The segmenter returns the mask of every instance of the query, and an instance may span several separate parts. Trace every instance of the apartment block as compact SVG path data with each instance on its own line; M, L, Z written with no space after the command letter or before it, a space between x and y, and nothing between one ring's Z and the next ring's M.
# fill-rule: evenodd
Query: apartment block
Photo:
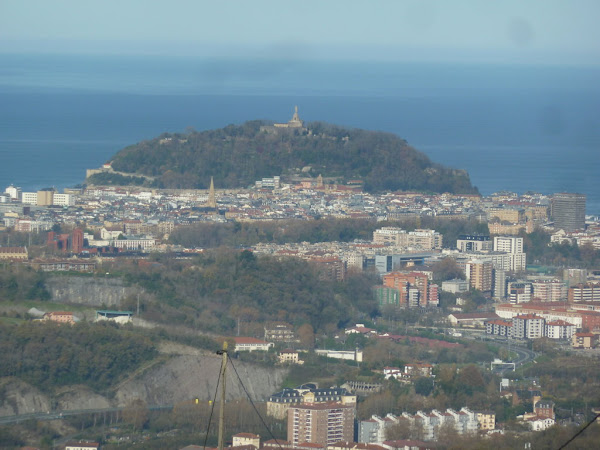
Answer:
M537 301L548 302L563 302L567 300L567 288L566 283L558 280L537 280L532 282L532 298Z
M581 284L568 288L568 303L581 302L600 302L600 283L588 283L584 284Z
M328 404L307 404L291 406L288 410L288 425L287 440L296 446L306 443L312 443L326 446L334 444L341 441L354 441L354 425L355 407L350 405L343 405L340 403L330 403Z
M488 235L483 235L475 234L471 235L467 234L463 234L458 237L456 245L457 249L461 252L485 252L493 250L493 244Z
M536 339L544 336L545 328L545 322L544 318L533 314L525 314L523 315L519 315L513 318L512 322L513 326L513 337L523 339Z
M485 293L491 293L492 285L492 263L480 260L472 260L467 262L465 268L465 273L467 280L472 288L479 290Z

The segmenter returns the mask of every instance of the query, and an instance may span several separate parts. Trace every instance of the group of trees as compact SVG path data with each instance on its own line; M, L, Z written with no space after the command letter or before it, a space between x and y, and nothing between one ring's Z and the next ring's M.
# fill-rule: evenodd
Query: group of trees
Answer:
M39 388L51 390L59 386L78 384L83 384L100 391L112 385L123 375L156 356L156 349L150 340L138 334L110 323L101 323L91 324L83 322L72 325L59 324L52 322L27 322L17 325L0 323L0 377L14 376L30 383Z
M412 218L400 221L391 221L379 222L375 220L355 219L341 219L327 218L309 221L289 220L258 222L240 222L221 224L206 223L177 227L170 235L170 242L188 247L215 248L221 246L237 247L250 246L259 243L275 243L279 244L299 242L328 242L332 241L349 242L358 239L370 241L373 237L373 233L376 229L387 226L399 227L408 231L412 231L418 228L425 228L434 229L443 235L444 247L450 248L454 247L459 234L468 233L488 233L487 224L475 220L457 219L450 220L431 217L424 217L419 219Z
M537 229L531 233L521 232L519 236L523 238L524 251L527 253L528 263L545 264L557 266L567 266L593 268L598 268L600 265L600 250L594 248L590 242L580 246L576 244L564 243L559 244L555 243L551 243L551 235L541 229Z
M0 265L0 299L11 301L18 300L50 300L50 294L45 286L45 281L46 277L44 273L36 271L28 267L23 267L16 265Z
M143 268L134 266L114 268L111 273L122 271L128 282L138 284L154 298L144 302L144 317L161 322L176 323L218 332L232 333L240 325L245 328L250 321L261 325L268 320L286 321L298 326L308 322L315 330L323 330L330 324L342 328L354 318L377 314L377 309L373 298L372 287L375 282L371 273L351 273L345 282L323 279L317 265L295 258L280 258L265 256L256 256L250 252L221 248L201 254L190 264L173 262Z
M113 159L113 167L119 171L148 175L156 178L155 183L157 187L174 188L206 188L212 175L221 187L230 188L245 187L264 177L289 173L310 165L313 176L335 177L342 180L363 179L368 191L420 190L439 192L476 193L466 172L454 170L432 163L426 155L412 148L403 140L393 134L353 129L345 129L324 124L309 124L312 134L284 133L269 133L259 130L264 122L254 121L238 126L231 125L222 129L200 132L192 131L187 134L164 134L152 140L144 141L121 150Z
M260 222L239 222L222 224L204 223L176 228L170 235L170 242L188 247L214 248L221 246L237 247L254 245L258 243L272 242L280 244L295 242L318 242L337 241L346 242L358 239L372 239L372 234L378 225L375 221L367 220L327 219L322 219L311 221L289 220Z

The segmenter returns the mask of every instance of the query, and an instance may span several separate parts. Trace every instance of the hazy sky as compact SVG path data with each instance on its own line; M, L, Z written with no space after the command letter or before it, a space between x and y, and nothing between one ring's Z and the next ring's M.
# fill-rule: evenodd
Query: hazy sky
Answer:
M504 0L500 1L478 0L303 0L299 1L233 0L97 0L0 0L0 51L12 51L134 53L173 53L181 55L316 58L386 59L395 60L484 60L510 62L544 62L597 64L600 60L600 0Z

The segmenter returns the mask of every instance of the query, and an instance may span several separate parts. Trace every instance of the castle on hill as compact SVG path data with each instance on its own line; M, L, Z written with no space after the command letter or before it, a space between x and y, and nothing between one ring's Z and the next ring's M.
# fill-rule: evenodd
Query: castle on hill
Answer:
M260 127L260 131L263 131L269 133L276 133L281 131L285 132L296 131L301 134L308 132L307 128L304 127L304 123L299 117L298 110L298 106L295 106L294 113L290 121L286 123L274 123L273 125L263 126Z

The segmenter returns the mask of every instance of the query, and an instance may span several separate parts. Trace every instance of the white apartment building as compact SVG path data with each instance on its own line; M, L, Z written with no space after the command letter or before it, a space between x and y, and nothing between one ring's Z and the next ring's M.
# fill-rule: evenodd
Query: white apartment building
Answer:
M152 248L156 245L156 240L152 238L129 238L125 239L113 239L109 241L111 246L116 248L120 248L130 250L146 250Z
M513 337L523 339L535 339L543 337L545 332L545 322L544 318L533 314L522 314L524 315L519 315L513 318L512 322L513 326Z
M545 328L545 336L551 339L564 340L570 340L576 331L576 327L575 325L562 320L554 320L546 323Z
M21 202L24 204L38 205L37 204L38 199L37 192L22 192L21 197Z
M533 291L532 294L532 298L544 302L562 302L567 300L568 289L566 283L558 280L536 280L531 283Z
M525 303L530 302L532 298L532 294L533 290L531 283L521 282L509 282L507 290L507 296L511 304Z
M441 287L442 291L454 293L454 294L468 292L469 288L469 284L468 281L459 279L452 279L454 280L443 281Z
M434 230L418 229L408 233L408 246L418 248L425 250L440 250L442 247L443 236L439 233Z
M440 428L445 424L449 424L453 425L458 434L473 434L477 432L478 428L478 421L476 413L463 406L459 412L448 408L444 413L434 409L428 413L419 411L413 415L404 413L395 420L407 420L412 424L416 422L422 426L424 436L424 440L429 441L436 440Z
M512 254L523 253L523 238L519 237L509 236L495 236L494 241L493 250Z
M525 270L526 264L526 254L524 253L511 254L507 253L494 251L489 253L473 252L465 252L458 255L473 259L478 259L484 261L488 261L492 263L494 269L497 269L507 271L520 271Z
M531 305L526 303L517 305L507 304L498 305L495 309L496 314L503 319L512 319L517 316L529 314L544 318L547 321L563 320L574 325L577 329L581 329L583 321L581 313L577 311L553 310L552 308L545 305L540 305L539 303Z
M55 193L53 197L53 205L60 206L71 206L75 204L75 198L73 195L69 194L59 194Z
M488 235L459 235L456 245L457 249L461 252L487 252L493 250L493 243Z
M21 200L22 192L20 187L15 187L11 185L5 189L5 193L9 196L11 200L19 201Z
M409 232L400 228L394 227L383 227L373 232L373 242L376 244L390 245L400 247L408 247L419 248L425 250L437 250L442 248L442 244L443 236L434 230L423 229L419 229Z

